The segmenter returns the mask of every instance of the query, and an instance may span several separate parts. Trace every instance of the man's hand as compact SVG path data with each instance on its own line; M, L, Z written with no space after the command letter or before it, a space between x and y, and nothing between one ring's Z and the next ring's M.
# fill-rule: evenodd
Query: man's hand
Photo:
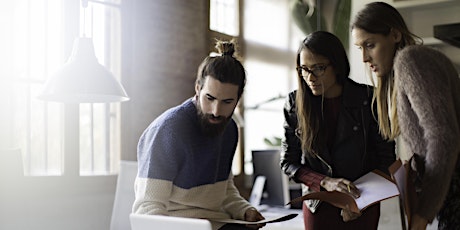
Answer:
M337 178L325 177L320 183L320 185L328 191L333 192L331 191L336 191L344 193L351 195L355 199L360 197L360 192L358 188L351 182L350 181L343 178Z
M244 216L245 221L249 221L254 222L266 219L254 208L252 207L248 209L247 209ZM266 225L264 224L249 224L245 226L253 229L259 229Z

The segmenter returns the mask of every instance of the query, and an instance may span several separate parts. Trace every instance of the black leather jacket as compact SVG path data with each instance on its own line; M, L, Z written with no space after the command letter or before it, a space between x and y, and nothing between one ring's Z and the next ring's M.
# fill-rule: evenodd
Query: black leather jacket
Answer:
M284 125L285 135L282 142L281 167L284 172L291 178L295 180L294 176L299 168L305 166L319 173L330 177L343 178L353 181L374 169L379 169L388 174L388 168L395 160L395 143L383 140L378 130L378 125L372 114L371 107L372 94L373 92L372 87L357 83L350 79L344 83L340 112L338 116L336 136L334 144L332 148L325 152L319 153L319 157L314 157L301 150L301 146L299 138L294 134L297 127L297 118L295 104L295 97L296 91L291 92L288 97L284 109L285 123Z

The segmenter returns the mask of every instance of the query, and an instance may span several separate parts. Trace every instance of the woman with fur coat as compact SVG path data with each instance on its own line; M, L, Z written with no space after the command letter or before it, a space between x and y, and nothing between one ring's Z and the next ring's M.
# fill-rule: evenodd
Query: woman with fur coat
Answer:
M416 200L417 206L412 208L409 226L411 230L424 229L437 217L439 229L459 229L460 223L460 165L458 156L460 152L460 79L452 63L445 55L431 48L419 45L420 39L409 31L402 17L396 9L387 3L379 2L374 2L368 4L358 12L352 24L352 35L356 46L361 50L363 60L377 79L377 83L373 100L376 104L380 131L383 137L394 139L400 134L407 145L408 150L413 156L410 163L417 175L415 183L417 194Z
M439 229L460 229L460 163L459 159L460 147L460 79L456 70L450 60L442 53L426 46L409 46L399 51L395 59L394 69L395 73L395 87L397 91L396 106L401 135L410 150L414 155L411 164L418 174L415 183L417 194L415 214L428 220L438 213Z

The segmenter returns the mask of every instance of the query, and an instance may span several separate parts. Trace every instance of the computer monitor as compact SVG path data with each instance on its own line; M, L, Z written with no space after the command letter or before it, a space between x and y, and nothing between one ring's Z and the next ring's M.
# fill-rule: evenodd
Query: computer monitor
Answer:
M280 150L275 149L271 150L253 150L252 155L254 182L255 182L258 176L263 176L265 180L264 186L258 188L263 191L255 191L256 188L254 187L251 195L256 194L262 192L260 199L260 204L263 205L276 206L289 208L290 207L285 205L290 201L289 191L288 178L282 171L280 165Z

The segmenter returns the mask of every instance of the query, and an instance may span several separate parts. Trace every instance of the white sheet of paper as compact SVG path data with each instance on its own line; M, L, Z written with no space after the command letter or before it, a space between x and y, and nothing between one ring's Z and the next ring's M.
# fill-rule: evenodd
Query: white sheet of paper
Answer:
M355 200L357 205L360 210L372 203L399 195L399 191L396 184L377 174L373 172L371 172L355 181L354 183L361 193L361 196Z

